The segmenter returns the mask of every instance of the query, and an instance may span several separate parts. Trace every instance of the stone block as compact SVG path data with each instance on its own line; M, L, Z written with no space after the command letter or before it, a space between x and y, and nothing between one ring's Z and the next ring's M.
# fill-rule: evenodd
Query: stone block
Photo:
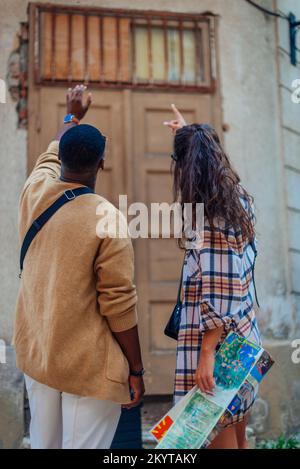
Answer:
M15 355L13 347L7 345L5 352L5 363L1 359L0 368L0 449L9 449L20 448L21 446L24 434L24 387L23 374L16 368L15 359Z

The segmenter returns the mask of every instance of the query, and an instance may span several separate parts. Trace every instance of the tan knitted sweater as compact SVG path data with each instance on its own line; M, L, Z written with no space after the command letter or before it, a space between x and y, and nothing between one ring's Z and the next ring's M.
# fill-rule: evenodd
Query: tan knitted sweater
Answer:
M123 403L130 403L128 383L128 363L112 333L127 330L136 325L136 291L133 281L133 252L130 238L99 238L96 234L96 225L99 220L96 210L100 203L109 213L118 210L102 197L95 194L85 194L60 208L35 237L26 255L17 303L16 312L14 340L17 358L17 367L37 381L64 392ZM60 163L58 159L58 142L52 142L45 153L41 155L21 194L19 212L19 233L21 242L33 221L66 190L81 186L60 181Z

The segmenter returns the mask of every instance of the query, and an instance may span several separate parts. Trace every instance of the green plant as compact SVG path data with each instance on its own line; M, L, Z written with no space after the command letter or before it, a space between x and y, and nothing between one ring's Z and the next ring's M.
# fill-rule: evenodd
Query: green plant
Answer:
M263 440L259 442L258 443L256 447L258 449L300 449L300 445L298 440L294 438L287 438L283 435L281 435L278 439L274 440Z

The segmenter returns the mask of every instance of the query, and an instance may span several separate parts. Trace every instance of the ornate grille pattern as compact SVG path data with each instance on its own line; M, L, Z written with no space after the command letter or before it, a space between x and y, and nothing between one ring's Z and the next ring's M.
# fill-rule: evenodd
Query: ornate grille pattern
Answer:
M35 53L35 83L52 85L59 84L69 84L80 81L103 87L160 88L180 88L213 92L215 83L214 63L214 43L215 17L211 15L178 14L166 12L97 9L37 4L34 11L35 19L34 37Z

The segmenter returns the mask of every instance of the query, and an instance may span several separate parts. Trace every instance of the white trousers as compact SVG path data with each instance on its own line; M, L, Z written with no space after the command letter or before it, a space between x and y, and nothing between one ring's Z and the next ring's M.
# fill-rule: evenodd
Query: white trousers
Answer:
M30 435L31 449L109 449L114 437L121 413L121 405L113 402L78 396L59 391L37 382L29 377L25 375L25 381L28 395L31 414Z

